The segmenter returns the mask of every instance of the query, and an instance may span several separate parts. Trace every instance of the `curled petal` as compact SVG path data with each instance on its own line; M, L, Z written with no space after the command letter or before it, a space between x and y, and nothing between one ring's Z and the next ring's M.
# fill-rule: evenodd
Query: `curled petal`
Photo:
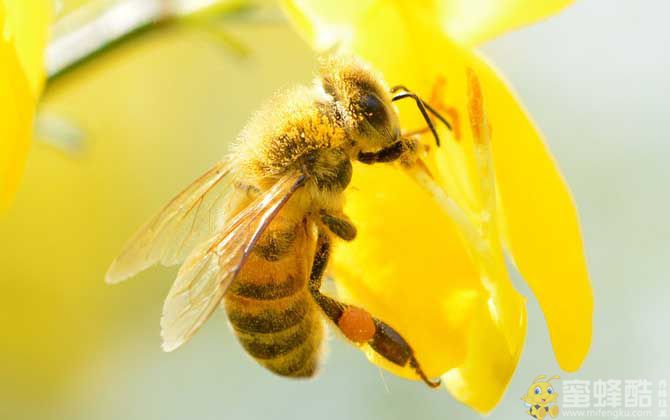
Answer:
M484 307L476 315L472 322L468 344L470 351L466 360L458 367L442 376L446 386L455 398L482 413L486 413L493 409L503 395L516 366L522 350L521 345L512 351L505 345L506 341L495 320L495 315ZM523 307L520 331L525 332L526 326L525 307ZM520 337L522 342L524 337Z
M589 349L592 331L593 297L584 254L577 211L570 192L554 160L534 125L514 96L492 68L483 61L473 57L491 108L507 111L491 113L490 120L494 134L492 142L498 191L501 203L502 234L516 265L538 300L545 316L558 362L563 369L574 370L580 366Z

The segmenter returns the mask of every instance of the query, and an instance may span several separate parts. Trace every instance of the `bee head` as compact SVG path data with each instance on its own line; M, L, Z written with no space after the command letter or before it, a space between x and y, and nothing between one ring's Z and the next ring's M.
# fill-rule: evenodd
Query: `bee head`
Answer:
M372 149L388 146L400 137L400 127L398 117L393 105L390 92L382 78L360 60L346 56L329 56L321 60L320 81L325 92L332 96L348 133L361 149Z
M545 381L545 375L541 375L536 378L528 389L527 393L521 399L530 404L538 404L543 406L555 401L558 396L558 394L550 383L551 380L560 378L557 376L553 376Z

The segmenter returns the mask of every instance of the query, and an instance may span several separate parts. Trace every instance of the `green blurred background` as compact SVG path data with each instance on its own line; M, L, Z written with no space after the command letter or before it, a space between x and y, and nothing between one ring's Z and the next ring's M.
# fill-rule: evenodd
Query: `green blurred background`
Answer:
M315 56L277 12L265 13L261 17L245 16L224 20L225 33L249 49L246 55L194 26L168 26L147 33L57 79L46 91L40 113L63 118L80 129L87 137L74 149L39 140L32 147L22 188L10 213L0 221L0 419L185 419L330 418L334 419L479 418L474 412L454 401L445 391L430 391L421 384L396 378L370 365L358 351L339 340L329 339L329 354L319 377L307 383L281 379L266 372L246 355L230 333L222 311L184 348L168 355L160 350L159 323L162 304L176 269L153 268L124 285L109 287L103 281L105 270L130 234L167 199L221 157L250 114L279 87L311 81ZM526 418L520 398L537 374L559 374L565 379L670 379L667 357L670 341L667 334L669 281L670 198L668 193L670 142L667 134L670 57L669 3L662 0L586 0L546 22L502 37L482 49L509 79L544 133L571 187L580 210L596 300L595 333L591 352L580 372L566 374L557 368L538 304L530 297L528 342L508 392L490 418ZM519 291L531 297L529 289L515 276ZM83 1L64 1L65 13Z

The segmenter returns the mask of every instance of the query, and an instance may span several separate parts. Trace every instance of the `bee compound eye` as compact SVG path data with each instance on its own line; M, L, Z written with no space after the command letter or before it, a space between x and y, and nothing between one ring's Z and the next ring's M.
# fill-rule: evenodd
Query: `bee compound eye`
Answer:
M536 387L534 391L535 394L538 395L541 393L541 389L540 387Z
M376 127L381 127L385 125L387 121L386 109L381 99L374 93L367 93L362 96L359 103L362 114L369 123Z
M381 101L375 93L369 93L362 96L360 102L361 107L363 112L372 114L377 113L383 111L383 105Z

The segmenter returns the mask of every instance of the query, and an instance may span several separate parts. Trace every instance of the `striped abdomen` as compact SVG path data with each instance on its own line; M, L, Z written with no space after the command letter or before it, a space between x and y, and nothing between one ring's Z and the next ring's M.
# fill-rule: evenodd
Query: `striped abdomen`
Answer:
M308 235L303 224L287 225L280 220L275 220L259 241L254 250L228 291L224 301L229 320L239 340L247 352L263 366L280 375L294 377L308 377L313 375L318 365L323 328L320 314L307 286L312 255Z

